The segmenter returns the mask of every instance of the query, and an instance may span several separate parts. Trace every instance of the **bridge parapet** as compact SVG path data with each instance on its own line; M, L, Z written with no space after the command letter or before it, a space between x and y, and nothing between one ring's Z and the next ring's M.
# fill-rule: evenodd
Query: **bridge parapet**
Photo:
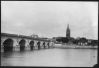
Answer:
M2 33L1 32L1 37L8 37L13 38L11 37L18 38L27 39L36 40L43 41L50 42L50 40L39 38L34 38L30 36L21 35L15 34Z

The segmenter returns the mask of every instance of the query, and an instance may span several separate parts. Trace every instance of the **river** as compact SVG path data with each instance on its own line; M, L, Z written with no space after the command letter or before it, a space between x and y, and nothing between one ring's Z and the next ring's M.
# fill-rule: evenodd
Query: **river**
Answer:
M57 67L93 67L93 65L97 64L97 51L98 53L97 49L64 49L54 48L50 48L52 49L47 49L35 50L31 51L27 50L29 51L19 52L20 51L5 53L1 53L1 66L48 66L52 67L50 66L54 67L52 66Z

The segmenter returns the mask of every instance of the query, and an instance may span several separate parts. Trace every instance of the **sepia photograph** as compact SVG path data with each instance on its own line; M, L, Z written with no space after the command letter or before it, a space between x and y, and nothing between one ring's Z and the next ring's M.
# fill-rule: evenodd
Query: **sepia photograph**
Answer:
M22 66L27 67L25 66L36 67L34 66L39 67L98 67L98 1L1 1L1 66Z

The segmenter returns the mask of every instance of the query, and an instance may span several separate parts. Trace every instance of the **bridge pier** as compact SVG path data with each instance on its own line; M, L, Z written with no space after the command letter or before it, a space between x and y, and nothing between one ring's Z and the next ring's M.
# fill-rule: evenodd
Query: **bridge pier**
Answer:
M46 42L46 48L48 48L48 42Z
M38 50L40 49L40 41L37 42Z
M48 44L48 48L50 48L50 42L48 42L47 46Z
M44 41L43 43L43 48L45 49L46 48L45 43Z
M38 49L38 41L36 40L34 40L34 47L33 45L34 48L32 49Z
M14 51L13 50L13 40L12 39L8 39L3 42L3 46L4 52Z
M40 41L40 47L42 50L43 45L43 41Z

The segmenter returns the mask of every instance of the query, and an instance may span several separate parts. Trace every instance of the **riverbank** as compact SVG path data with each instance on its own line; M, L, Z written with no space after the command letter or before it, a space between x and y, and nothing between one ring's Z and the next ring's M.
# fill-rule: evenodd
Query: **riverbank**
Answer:
M69 49L98 49L98 46L83 46L72 44L56 44L52 47L56 48Z

